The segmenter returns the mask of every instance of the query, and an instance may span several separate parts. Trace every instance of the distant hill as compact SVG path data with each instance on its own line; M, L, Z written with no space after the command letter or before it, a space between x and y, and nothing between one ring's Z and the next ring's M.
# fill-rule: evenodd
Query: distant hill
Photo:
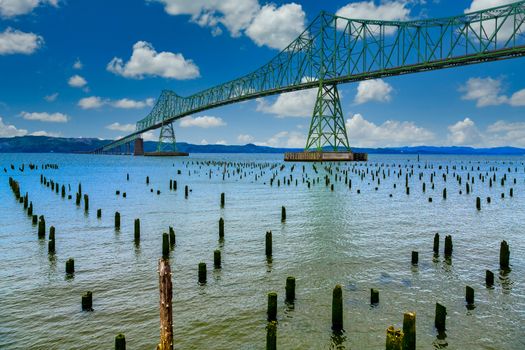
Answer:
M22 136L24 137L0 138L0 153L87 153L103 146L111 142L113 140L102 140L95 138L68 138L37 136ZM446 147L419 146L415 147L362 148L352 148L356 152L363 152L371 154L444 154L467 155L525 155L525 149L512 147L483 148L461 147ZM183 152L196 153L282 153L292 151L300 151L303 149L276 148L263 146L258 146L253 144L241 145L198 145L181 142L177 144L178 150ZM149 141L144 143L145 151L154 151L158 143Z

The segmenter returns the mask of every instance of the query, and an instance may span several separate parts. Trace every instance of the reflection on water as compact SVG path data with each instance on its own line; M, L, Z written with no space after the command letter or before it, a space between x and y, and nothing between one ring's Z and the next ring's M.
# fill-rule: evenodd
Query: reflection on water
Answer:
M130 349L153 349L158 341L158 290L157 261L162 252L162 235L171 225L177 233L177 245L170 253L173 275L174 329L177 349L259 349L264 348L267 292L278 291L278 346L283 349L384 349L387 326L401 327L404 312L413 311L417 314L417 344L420 349L432 348L521 350L525 348L525 239L522 232L525 219L525 171L524 158L422 157L418 164L415 156L372 156L368 164L303 164L282 166L281 155L194 155L188 159L75 155L5 155L0 155L0 168L32 162L60 164L58 170L46 169L43 175L66 188L66 197L40 184L40 171L9 170L0 176L0 349L111 349L117 333L124 332ZM56 226L56 254L48 255L47 240L38 240L37 228L14 198L7 182L12 175L33 203L35 214L45 216L47 226ZM337 283L343 286L345 334L334 335L330 329L332 289ZM499 245L504 238L510 244L512 271L501 271L492 288L485 287L485 270L499 271ZM436 301L447 307L447 334L437 334L433 326ZM297 281L295 304L284 302L286 277L295 276ZM92 290L94 313L81 313L81 294ZM79 182L90 201L89 212L74 203ZM475 309L465 309L465 285L473 286L476 294ZM204 262L208 265L208 282L204 285L197 284L197 263ZM273 254L269 260L265 254L265 231L273 232ZM443 256L445 235L452 235L454 248L451 258ZM66 259L75 258L75 274L69 279L64 272ZM141 242L134 241L134 219L141 218ZM380 290L380 303L370 307L370 288ZM213 269L213 251L221 250L222 269ZM219 240L217 222L222 217L225 223L225 239ZM441 238L439 254L433 252L433 238L438 231ZM411 266L411 251L419 251L419 265ZM121 228L115 229L114 212L121 213ZM226 193L226 207L220 208L220 193ZM169 190L169 180L177 180L177 190ZM281 222L281 206L286 206L286 222ZM478 196L483 199L479 212L475 204ZM102 209L102 218L95 217L98 208ZM513 188L513 195L500 196ZM236 162L225 166L220 160ZM410 195L406 194L407 173ZM441 196L446 186L448 198ZM188 198L183 192L189 186Z

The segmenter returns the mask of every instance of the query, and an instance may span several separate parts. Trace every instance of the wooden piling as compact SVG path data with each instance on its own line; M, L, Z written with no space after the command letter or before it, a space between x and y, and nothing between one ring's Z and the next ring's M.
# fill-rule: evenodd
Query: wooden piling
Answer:
M403 347L402 347L404 335L402 331L401 330L397 330L392 326L391 326L387 329L386 342L386 350L403 350Z
M198 280L200 284L205 284L207 281L207 274L206 263L202 262L198 264Z
M162 258L168 260L169 258L169 251L170 253L169 244L169 237L168 233L163 233L162 240Z
M268 323L267 328L266 346L266 350L277 350L277 322L273 321Z
M479 212L481 209L481 201L480 197L477 197L476 200L476 207Z
M134 241L135 243L139 243L140 241L140 220L138 217L134 222Z
M214 266L216 269L220 269L221 267L221 251L219 250L215 250L214 253Z
M225 193L221 193L220 202L220 207L223 208L224 208L225 204Z
M225 219L221 218L219 220L219 238L222 239L224 238L224 220Z
M165 259L159 259L159 280L160 302L160 342L157 349L162 350L173 350L173 326L172 303L172 281L171 277L172 275L169 261Z
M66 274L70 275L74 274L75 269L74 264L74 260L73 258L69 258L66 262L65 268Z
M92 304L92 292L90 291L88 291L82 295L81 303L82 307L82 311L93 311Z
M404 314L403 323L403 335L404 333L403 342L403 350L416 350L416 316L415 312L409 312Z
M285 292L286 297L285 301L289 303L293 303L295 299L295 295L296 281L295 277L289 276L286 281L286 285L285 289L286 293Z
M273 321L277 321L277 293L275 292L268 293L267 315L267 319L269 322Z
M102 210L101 209L97 209L97 218L101 218L102 214Z
M509 262L510 256L510 252L508 243L504 240L501 242L500 249L500 268L503 270L508 270L510 266Z
M85 211L88 211L89 209L89 198L87 194L84 194L84 207Z
M120 333L115 338L115 350L126 350L126 342L124 334Z
M375 288L371 288L370 293L370 301L371 305L377 305L379 302L379 291L376 289Z
M38 227L38 236L40 239L44 239L45 237L45 231L46 233L45 225L45 221L44 216L40 216L39 218Z
M466 290L465 299L468 305L473 305L474 303L474 290L472 287L468 286L466 286Z
M341 285L336 285L333 291L332 308L332 331L338 332L343 330L343 302L342 289Z
M445 257L450 257L452 254L453 249L452 238L449 234L445 238L445 246L444 253Z
M418 252L416 251L412 251L411 258L411 264L414 265L418 265Z
M286 220L286 209L283 205L282 207L281 214L281 222L285 222Z
M119 212L115 212L114 220L115 222L115 229L119 230L120 228L120 214Z
M439 241L440 237L439 233L436 233L434 237L433 246L433 250L434 254L438 254L439 252Z
M446 307L438 303L436 303L435 314L435 328L439 331L441 332L446 330L446 314L447 316Z
M271 231L267 231L266 233L265 240L265 250L267 258L272 256L272 233Z
M488 270L486 270L485 276L486 286L488 287L492 287L494 284L494 275L492 271Z
M170 249L172 249L173 250L175 246L176 242L176 237L175 232L172 226L169 227L169 231Z

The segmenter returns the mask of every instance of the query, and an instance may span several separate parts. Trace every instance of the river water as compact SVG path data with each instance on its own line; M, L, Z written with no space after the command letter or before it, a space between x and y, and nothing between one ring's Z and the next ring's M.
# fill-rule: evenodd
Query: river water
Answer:
M320 165L304 164L283 164L281 155L193 155L186 159L138 157L46 154L1 154L0 163L0 349L113 349L115 334L125 333L128 349L154 349L159 340L158 283L157 265L161 252L161 235L172 225L178 239L170 258L173 274L173 312L176 349L265 349L267 292L278 292L278 348L285 349L384 349L386 327L402 327L403 312L417 312L417 349L525 349L525 158L445 156L398 156L372 155L368 163ZM37 231L8 186L9 175L20 183L22 194L28 193L36 214L45 216L47 225L56 226L56 255L48 255L46 240L38 240ZM338 337L331 333L331 297L335 284L343 285L345 333ZM439 339L433 323L436 301L448 307L446 339ZM64 199L40 183L40 176L71 187L72 200ZM284 303L284 288L287 275L297 277L296 301L293 307ZM499 271L499 249L502 239L510 243L511 272ZM89 212L75 205L75 194L79 181L90 199ZM81 295L88 290L93 292L93 312L81 312ZM197 284L197 263L208 263L208 284ZM454 248L451 261L443 258L444 235L452 235ZM273 232L273 257L270 263L265 257L265 231ZM465 286L475 289L475 309L465 307ZM133 219L141 218L141 245L133 243ZM57 163L60 169L28 170L28 163ZM65 278L65 260L75 258L75 277ZM222 250L222 270L213 270L213 250ZM440 256L433 256L432 247L435 232L441 235ZM380 304L370 307L370 287L379 289ZM485 269L495 272L495 287L485 287ZM218 219L225 219L225 240L218 240ZM114 230L114 211L121 212L121 230ZM411 251L419 251L419 266L411 266ZM468 176L476 178L469 195L465 193ZM169 179L177 180L178 191L169 191ZM410 171L410 195L405 190L406 173ZM281 223L281 205L287 208L287 220ZM220 208L220 193L225 192L226 207ZM477 197L483 198L481 211L475 210ZM324 185L327 173L335 190ZM292 175L292 183L283 185L283 178ZM496 180L491 188L487 180L495 174ZM102 208L102 219L95 217L97 208ZM309 181L320 180L309 188L303 178ZM191 190L187 198L183 195L186 184ZM126 199L115 194L117 190L127 193ZM441 197L444 186L448 193L446 201ZM435 171L434 190L429 178ZM353 186L345 185L346 173ZM506 173L505 186L499 182ZM25 172L17 170L24 162ZM272 187L269 180L277 173ZM442 179L448 165L447 180Z

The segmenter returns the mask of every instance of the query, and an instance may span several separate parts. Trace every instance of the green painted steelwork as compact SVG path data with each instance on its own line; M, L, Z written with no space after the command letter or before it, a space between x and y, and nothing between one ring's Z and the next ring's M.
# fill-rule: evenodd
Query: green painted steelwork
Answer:
M172 91L164 90L151 112L143 119L137 122L135 132L104 147L101 151L105 151L138 138L141 133L161 127L183 117L209 109L246 100L287 92L398 75L440 69L517 57L525 55L525 1L453 17L434 19L406 21L389 21L349 19L321 12L303 33L268 63L253 72L242 77L208 89L187 97L180 97Z
M162 125L160 132L159 142L157 146L157 152L177 152L176 142L175 131L174 133L173 122Z

